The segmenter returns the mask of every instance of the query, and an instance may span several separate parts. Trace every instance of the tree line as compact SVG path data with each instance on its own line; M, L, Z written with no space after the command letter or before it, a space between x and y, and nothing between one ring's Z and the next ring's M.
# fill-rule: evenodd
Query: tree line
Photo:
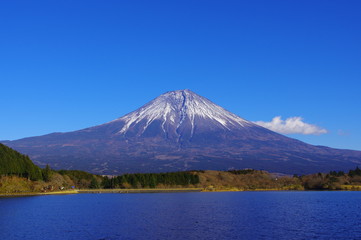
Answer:
M357 186L361 185L361 169L357 166L355 169L349 170L347 174L343 171L331 171L328 173L319 173L301 176L298 177L306 190L337 190L342 189L342 186Z
M115 177L109 178L105 176L101 184L105 188L130 188L128 187L137 188L154 188L160 185L167 186L184 186L194 185L199 183L199 176L191 172L171 172L167 173L145 173L129 174L125 174Z

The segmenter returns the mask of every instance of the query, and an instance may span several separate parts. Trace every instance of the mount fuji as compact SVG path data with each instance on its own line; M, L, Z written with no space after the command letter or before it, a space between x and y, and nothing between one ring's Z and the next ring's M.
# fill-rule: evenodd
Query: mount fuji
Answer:
M135 111L112 121L104 124L72 132L62 133L54 133L42 136L26 138L3 143L31 157L34 162L41 166L47 164L56 169L75 169L84 170L99 174L116 174L136 172L160 172L201 169L220 170L248 168L260 169L287 174L302 174L335 170L347 170L361 164L361 151L343 150L311 145L279 134L257 125L238 116L213 103L209 100L189 90L178 90L164 93Z

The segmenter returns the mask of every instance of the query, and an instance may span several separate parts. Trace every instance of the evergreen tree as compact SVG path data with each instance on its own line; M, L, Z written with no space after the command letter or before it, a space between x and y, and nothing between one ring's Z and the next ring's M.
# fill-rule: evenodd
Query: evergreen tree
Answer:
M94 189L99 189L100 187L100 186L96 178L94 177L93 177L89 186L89 188Z
M43 180L47 182L50 181L50 176L51 178L52 171L49 165L47 164L45 168L44 168L42 172L43 176Z

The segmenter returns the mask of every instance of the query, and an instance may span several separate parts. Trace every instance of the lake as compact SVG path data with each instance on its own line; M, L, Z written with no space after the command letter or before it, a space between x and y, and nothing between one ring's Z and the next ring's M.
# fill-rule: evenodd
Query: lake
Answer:
M0 239L4 240L19 239L49 240L64 239L101 239L105 240L118 239L361 239L361 192L318 192L301 192L224 192L125 194L91 194L57 195L9 198L0 198Z

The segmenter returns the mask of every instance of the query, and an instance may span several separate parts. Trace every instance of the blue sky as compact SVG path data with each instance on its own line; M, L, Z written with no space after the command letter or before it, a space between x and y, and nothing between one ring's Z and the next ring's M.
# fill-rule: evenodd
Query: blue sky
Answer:
M1 101L0 139L7 140L50 133L76 130L110 121L132 111L166 91L181 89L190 89L248 120L270 122L275 116L282 116L283 120L292 117L302 117L304 122L326 129L329 133L316 135L291 134L287 135L313 144L361 150L361 96L361 1L355 1L133 1L15 1L0 2L0 65Z

